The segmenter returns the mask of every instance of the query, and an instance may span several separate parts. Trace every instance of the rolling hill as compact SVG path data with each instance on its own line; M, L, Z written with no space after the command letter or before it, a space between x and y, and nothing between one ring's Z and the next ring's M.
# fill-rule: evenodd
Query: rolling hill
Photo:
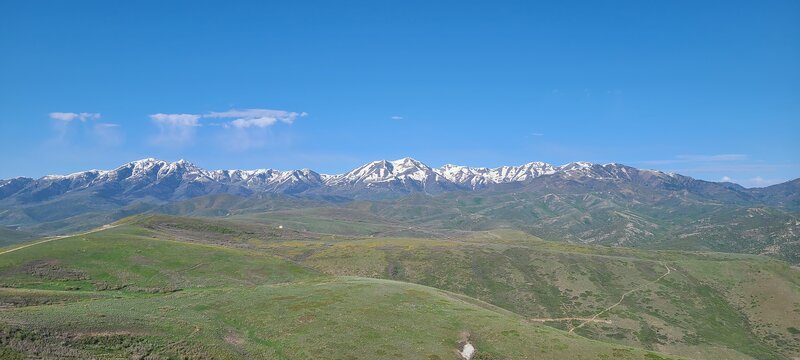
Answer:
M262 249L174 240L172 235L149 229L170 219L131 219L113 228L0 252L0 277L5 285L0 290L0 355L7 359L30 357L59 358L258 358L295 359L339 358L402 358L453 359L467 342L477 350L471 359L539 359L586 358L667 359L666 355L622 345L599 342L526 320L523 316L467 296L411 283L360 277L327 275L300 264L273 256ZM234 235L224 227L192 220L173 218L193 227L204 227L208 239L219 234Z
M513 230L496 230L485 232L448 232L429 237L355 236L342 233L349 228L337 223L323 223L316 226L337 230L337 234L304 231L305 224L282 222L287 218L262 219L261 223L153 216L130 219L134 223L157 232L170 239L262 251L280 256L329 275L380 278L416 283L467 295L521 315L532 321L542 320L545 324L594 339L697 358L787 359L800 355L795 323L800 322L800 271L781 261L758 256L702 252L686 252L577 245L546 241ZM582 323L596 314L603 322ZM318 218L312 217L305 222L312 225Z
M458 358L466 343L478 350L471 359L609 358L792 359L800 356L800 219L797 180L759 190L615 164L572 163L560 166L538 163L489 169L447 165L436 169L407 157L396 161L375 161L341 175L326 175L307 170L205 170L185 161L170 163L153 159L132 162L113 170L95 170L62 176L0 180L0 280L0 358L40 357L227 358Z

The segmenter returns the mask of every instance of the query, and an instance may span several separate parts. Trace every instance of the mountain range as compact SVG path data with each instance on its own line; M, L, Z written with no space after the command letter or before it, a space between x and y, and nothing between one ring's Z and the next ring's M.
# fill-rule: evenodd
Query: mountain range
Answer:
M673 173L639 169L615 163L601 165L587 162L574 162L559 166L541 162L533 162L518 166L504 166L493 168L446 165L436 169L410 157L392 161L374 161L342 174L335 175L321 174L309 169L284 171L272 169L242 170L205 170L185 160L170 162L149 158L128 163L112 170L91 170L65 175L50 175L37 179L21 177L0 181L0 201L24 204L51 200L71 193L88 192L105 197L130 200L144 198L165 201L181 200L204 195L223 193L246 195L261 192L296 195L301 194L347 194L355 199L389 193L402 194L419 192L433 194L449 191L477 191L504 184L525 183L545 177L566 181L592 180L597 181L621 181L679 190L715 192L725 192L727 196L739 197L743 200L764 201L797 208L797 180L765 188L747 189L735 184L708 182Z
M334 208L339 215L353 213L351 221L366 217L429 231L488 230L501 227L518 229L546 239L619 246L726 251L773 255L800 264L800 179L763 188L748 189L734 183L705 181L678 174L636 168L620 164L598 164L575 162L559 166L538 162L515 166L488 168L445 165L436 169L411 158L374 161L342 174L322 174L309 169L283 171L271 169L243 170L205 170L185 160L170 162L149 158L128 163L112 170L90 170L67 175L51 175L36 179L22 177L0 181L0 243L16 242L36 236L69 233L105 224L130 215L150 212L197 216L233 216L287 209Z

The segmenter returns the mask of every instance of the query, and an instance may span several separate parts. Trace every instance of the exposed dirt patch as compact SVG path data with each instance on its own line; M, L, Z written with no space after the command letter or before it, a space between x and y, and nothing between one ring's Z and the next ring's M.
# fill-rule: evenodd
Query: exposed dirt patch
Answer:
M134 256L130 256L130 259L133 263L143 265L153 265L156 263L150 258L145 256L139 255L132 255Z
M140 334L134 333L130 331L120 330L108 331L81 332L72 333L73 336L78 338L87 337L102 337L123 336L140 336L145 334Z
M80 270L67 268L60 265L58 260L36 260L23 264L20 268L21 272L46 279L63 281L78 280L89 280L90 278L88 274Z
M236 346L241 346L245 343L245 339L239 334L232 330L231 329L224 337L224 341L229 344Z
M305 324L310 323L316 320L316 316L315 315L310 313L306 313L298 318L298 322L302 324Z

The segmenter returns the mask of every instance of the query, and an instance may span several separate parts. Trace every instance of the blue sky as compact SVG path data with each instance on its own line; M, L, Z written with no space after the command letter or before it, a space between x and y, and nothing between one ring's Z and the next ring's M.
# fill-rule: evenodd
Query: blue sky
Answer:
M800 176L800 1L587 1L583 2L483 1L204 2L196 1L9 1L0 2L0 178L73 172L93 168L110 168L138 158L186 159L206 168L309 168L328 173L343 172L370 160L411 156L434 166L452 163L477 167L542 161L560 164L572 161L612 162L676 172L714 181L729 179L747 186L763 186Z

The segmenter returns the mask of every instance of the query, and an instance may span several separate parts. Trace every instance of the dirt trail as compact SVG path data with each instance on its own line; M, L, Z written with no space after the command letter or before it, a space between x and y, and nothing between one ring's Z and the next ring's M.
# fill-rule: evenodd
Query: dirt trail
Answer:
M11 249L0 252L0 255L13 252L19 250L33 246L57 240L70 237L81 236L105 230L116 227L118 225L112 225L108 224L102 226L102 227L87 231L86 232L69 235L63 235L51 237L40 241L24 245Z
M488 231L487 234L497 239L502 240L503 240L503 237L500 236L490 231Z
M612 324L611 320L605 319L588 318L582 317L562 317L560 318L529 318L528 321L537 322L565 321L577 321L596 322L608 324Z
M615 307L619 305L624 301L625 297L636 291L640 290L655 283L659 281L671 273L671 269L665 263L661 262L662 265L666 268L666 272L655 280L641 285L624 293L619 300L619 301L594 315L590 318L584 321L578 325L570 329L568 333L574 333L575 330L584 326L588 323L597 321L597 317L611 310Z

